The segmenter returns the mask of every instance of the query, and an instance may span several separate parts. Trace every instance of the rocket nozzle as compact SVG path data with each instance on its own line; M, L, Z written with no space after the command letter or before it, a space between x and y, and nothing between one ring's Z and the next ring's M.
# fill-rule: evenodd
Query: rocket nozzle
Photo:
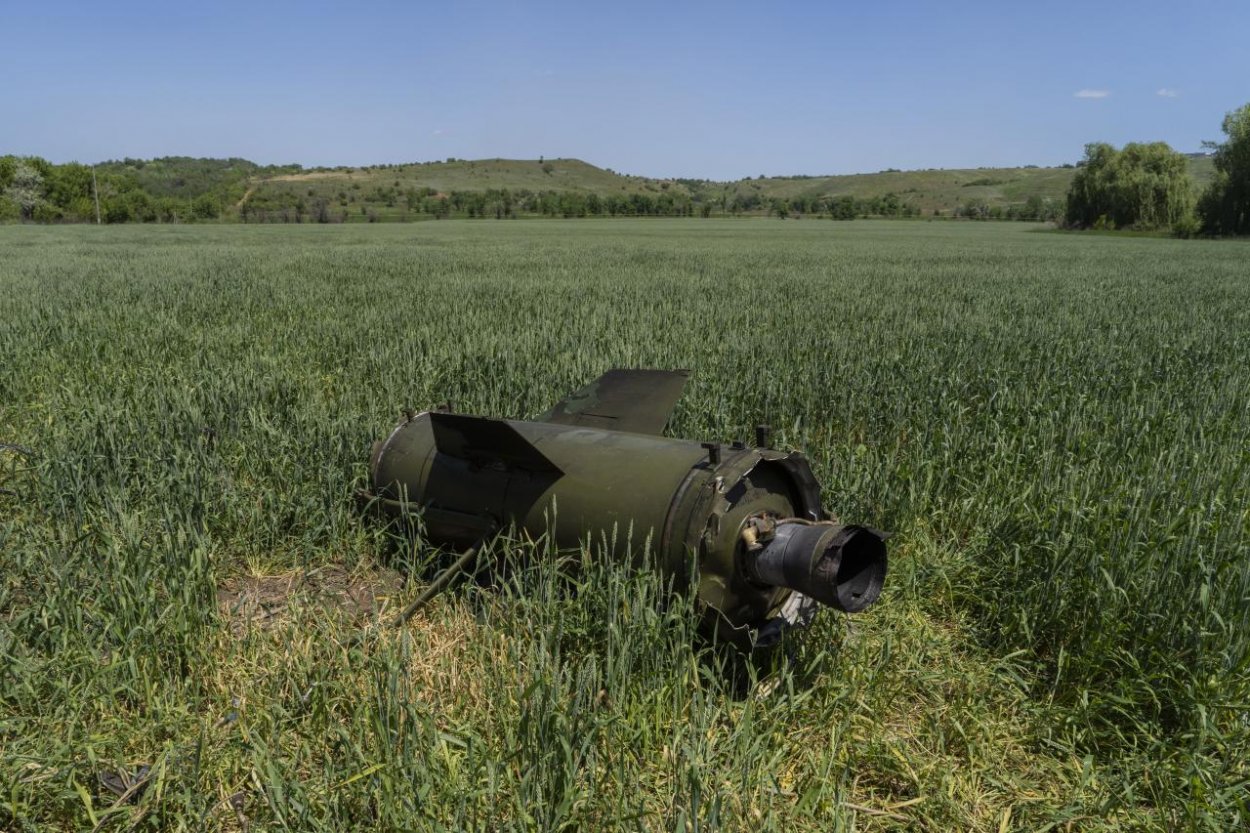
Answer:
M884 536L866 527L779 521L767 541L760 541L755 550L748 552L744 566L749 577L762 584L790 588L824 604L849 613L862 611L875 602L880 594L887 570L887 558Z

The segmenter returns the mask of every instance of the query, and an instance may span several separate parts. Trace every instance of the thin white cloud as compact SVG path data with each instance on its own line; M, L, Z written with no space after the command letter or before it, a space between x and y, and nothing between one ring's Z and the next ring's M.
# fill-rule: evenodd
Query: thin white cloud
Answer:
M441 136L447 135L448 131L444 129L440 128L434 130L431 135L436 137Z
M1177 98L1181 94L1177 90L1169 88L1161 88L1156 92L1156 96L1168 98Z
M1074 97L1082 99L1102 99L1110 96L1110 91L1102 89L1082 89L1074 93Z

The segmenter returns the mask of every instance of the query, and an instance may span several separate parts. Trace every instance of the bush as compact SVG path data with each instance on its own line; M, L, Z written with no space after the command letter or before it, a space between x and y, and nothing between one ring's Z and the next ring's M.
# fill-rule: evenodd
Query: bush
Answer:
M1198 219L1193 215L1188 215L1173 223L1172 232L1174 236L1183 239L1188 239L1197 236L1201 230L1201 225Z

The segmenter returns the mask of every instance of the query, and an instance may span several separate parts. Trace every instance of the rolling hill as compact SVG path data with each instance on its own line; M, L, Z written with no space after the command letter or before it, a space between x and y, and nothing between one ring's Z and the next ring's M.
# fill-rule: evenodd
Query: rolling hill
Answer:
M79 222L95 219L97 194L103 222L179 222L205 220L260 222L324 222L399 221L448 217L583 216L693 216L746 215L925 216L962 214L981 218L1046 219L1059 215L1075 170L1072 166L919 170L819 176L758 177L726 182L689 178L664 179L624 174L576 159L507 159L457 160L355 167L305 168L298 165L258 165L247 160L176 157L108 161L89 166L73 163L56 165L36 157L0 156L0 186L20 172L34 196L25 207L0 193L0 221ZM1196 191L1214 175L1211 157L1191 156L1188 163Z
M259 205L288 204L292 199L325 200L364 215L373 210L383 219L398 219L407 209L404 196L415 192L431 196L504 190L515 192L561 191L606 197L613 195L669 195L698 204L712 203L716 210L728 212L736 199L748 212L761 209L774 200L822 199L847 195L864 201L894 193L903 204L915 207L925 214L950 213L960 206L979 201L991 207L1021 205L1032 196L1061 203L1076 168L1047 167L936 169L822 176L771 177L724 182L693 179L663 179L626 175L576 159L524 160L492 159L451 161L347 168L317 169L254 176L249 198ZM1190 170L1197 188L1205 185L1214 171L1209 157L1190 158Z

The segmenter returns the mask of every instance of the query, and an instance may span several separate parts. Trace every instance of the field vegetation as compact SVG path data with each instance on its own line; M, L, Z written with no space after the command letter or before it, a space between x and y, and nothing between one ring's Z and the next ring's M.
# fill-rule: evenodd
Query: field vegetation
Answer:
M11 226L0 234L0 829L46 830L1236 830L1250 823L1250 249L1244 242L1043 234L1024 224L911 222L791 223L712 221L440 223L375 226ZM461 412L529 418L610 366L694 369L669 431L678 436L732 441L769 422L780 445L805 449L839 516L892 531L891 573L879 604L857 619L829 614L773 658L750 664L695 637L693 611L658 578L601 561L595 541L570 554L522 539L498 544L480 578L445 593L401 631L387 624L450 557L361 521L352 500L372 440L386 434L402 410L450 402ZM619 530L645 548L646 530Z
M351 223L463 218L574 217L708 217L731 216L820 217L844 220L866 217L964 217L973 219L1056 220L1063 217L1065 198L1074 177L1075 167L902 171L832 176L758 177L728 183L697 179L659 179L621 174L574 159L505 160L491 159L306 169L296 165L262 167L242 159L192 159L183 157L107 162L96 166L97 182L93 185L91 167L75 163L54 165L42 159L0 156L0 220L53 223L94 221L97 189L102 223L145 222ZM1187 159L1192 188L1204 187L1215 175L1211 158L1200 156Z

